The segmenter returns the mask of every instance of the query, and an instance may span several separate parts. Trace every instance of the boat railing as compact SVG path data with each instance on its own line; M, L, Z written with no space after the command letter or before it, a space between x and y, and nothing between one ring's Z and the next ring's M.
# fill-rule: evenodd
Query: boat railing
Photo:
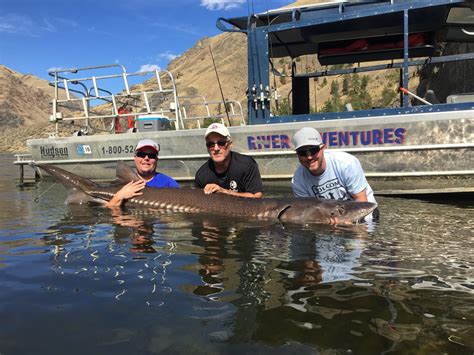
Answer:
M245 121L242 106L240 102L235 100L215 101L208 101L203 95L194 95L190 96L179 96L180 104L180 115L182 118L184 124L189 123L193 123L198 126L192 128L202 128L202 126L208 124L212 121L220 120L221 124L226 124L233 125L236 120L238 125L245 125Z
M16 158L14 162L15 165L22 164L28 164L32 162L33 160L33 158L31 154L27 153L23 154L15 154L14 157Z
M180 116L179 104L175 82L172 74L165 70L148 70L130 73L120 64L70 69L61 69L48 72L55 79L50 83L55 89L55 96L52 103L53 111L49 121L56 123L56 133L59 123L78 123L86 132L90 130L118 133L117 127L122 118L135 118L140 115L166 115L176 130L185 128ZM122 71L112 74L87 76L78 78L69 76L87 70L109 69L118 66ZM148 76L154 81L154 87L143 89L143 80L132 85L134 78ZM107 81L107 87L103 83Z

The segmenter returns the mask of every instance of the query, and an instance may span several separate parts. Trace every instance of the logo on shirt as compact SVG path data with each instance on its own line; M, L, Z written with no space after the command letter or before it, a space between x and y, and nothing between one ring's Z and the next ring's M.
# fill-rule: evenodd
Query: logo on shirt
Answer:
M346 200L350 199L350 197L345 190L341 185L337 179L333 179L328 181L321 185L313 185L312 190L315 195L320 198L338 200Z
M237 182L233 180L231 180L229 185L231 190L233 191L237 191L238 190L237 186Z

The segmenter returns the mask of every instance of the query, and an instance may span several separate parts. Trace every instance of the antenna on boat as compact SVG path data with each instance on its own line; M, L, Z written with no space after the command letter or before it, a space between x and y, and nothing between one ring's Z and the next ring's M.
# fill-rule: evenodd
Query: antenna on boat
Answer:
M211 47L210 43L209 45L209 49L211 56L214 68L219 86L223 104L224 104L224 108L225 110L228 123L229 126L231 126L228 110L223 93L219 77L215 63Z

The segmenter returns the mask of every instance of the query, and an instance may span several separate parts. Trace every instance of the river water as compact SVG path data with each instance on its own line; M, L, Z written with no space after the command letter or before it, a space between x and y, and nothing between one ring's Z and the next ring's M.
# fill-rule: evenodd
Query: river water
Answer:
M19 169L12 164L13 156L3 155L0 159L0 315L0 354L113 354L226 354L245 353L402 354L472 354L474 350L474 208L470 198L432 201L378 197L382 217L377 225L339 228L322 226L300 227L253 221L236 220L210 215L191 215L128 209L119 214L100 207L65 206L66 190L48 179L25 187L18 187Z

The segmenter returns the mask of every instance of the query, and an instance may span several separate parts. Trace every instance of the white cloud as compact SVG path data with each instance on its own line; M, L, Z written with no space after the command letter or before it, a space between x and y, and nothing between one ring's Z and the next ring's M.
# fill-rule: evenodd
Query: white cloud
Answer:
M158 65L154 64L146 64L141 66L138 72L145 72L157 70L160 71L161 69Z
M0 16L0 32L14 34L19 34L31 36L36 36L35 32L35 27L34 23L28 16L12 14L8 14L4 16Z
M231 9L236 8L245 3L247 1L245 0L201 0L201 6L205 7L209 10L227 10Z
M50 32L57 32L57 31L56 27L47 19L45 18L44 17L43 22L44 25L42 26L43 30Z
M182 24L178 24L178 25L174 24L158 22L149 22L150 25L166 29L166 31L175 31L199 37L201 37L205 34L197 30L192 26L187 24L186 25Z
M172 53L169 51L167 51L167 52L159 54L158 56L159 58L163 58L169 61L170 61L178 57L179 56Z
M75 21L70 19L64 18L55 18L55 21L61 24L69 27L76 28L78 27L78 23Z

